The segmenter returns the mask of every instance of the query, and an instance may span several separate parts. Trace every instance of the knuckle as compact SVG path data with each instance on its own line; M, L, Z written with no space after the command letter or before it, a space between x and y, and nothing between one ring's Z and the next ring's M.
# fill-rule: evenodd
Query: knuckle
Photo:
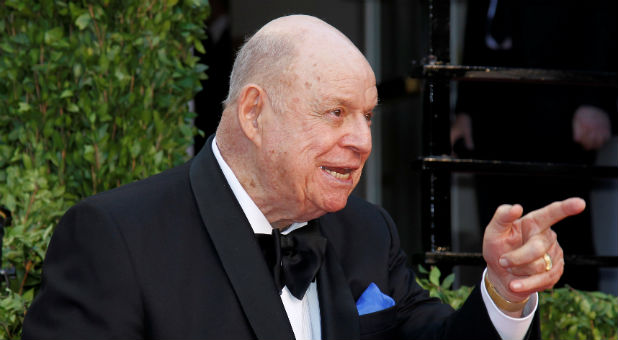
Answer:
M542 259L538 259L540 260L535 261L535 269L537 273L541 273L546 271L546 265L544 260Z
M518 268L512 268L510 272L510 273L514 275L519 276L527 275L528 274L524 271Z
M554 265L554 266L551 271L548 272L552 285L556 283L560 278L562 275L564 271L564 262L563 260L559 260Z
M544 251L548 248L544 239L540 237L537 237L533 239L531 245L535 251L536 250L538 252L546 252Z
M556 283L559 279L561 275L561 273L559 269L558 268L555 270L551 270L548 272L550 279L550 280L552 283L552 285Z
M563 259L564 255L563 249L559 246L558 247L556 251L557 255L558 260L559 259Z
M526 223L529 225L537 225L537 226L542 224L542 220L541 220L539 215L534 214L532 215L527 215L525 219L526 219Z

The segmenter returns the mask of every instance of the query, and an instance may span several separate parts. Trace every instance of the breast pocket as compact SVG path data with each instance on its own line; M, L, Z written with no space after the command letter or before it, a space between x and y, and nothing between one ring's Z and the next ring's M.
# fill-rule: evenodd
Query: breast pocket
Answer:
M397 320L396 311L397 305L380 311L359 316L360 330L360 335L361 339L393 339L396 332Z

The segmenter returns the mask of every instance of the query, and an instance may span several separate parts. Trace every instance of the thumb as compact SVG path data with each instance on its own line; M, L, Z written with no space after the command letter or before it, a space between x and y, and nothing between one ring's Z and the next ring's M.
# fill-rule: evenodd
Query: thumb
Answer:
M492 225L500 232L509 229L512 223L516 220L521 217L523 213L523 209L521 205L517 204L513 205L503 204L497 208L495 213L490 223Z

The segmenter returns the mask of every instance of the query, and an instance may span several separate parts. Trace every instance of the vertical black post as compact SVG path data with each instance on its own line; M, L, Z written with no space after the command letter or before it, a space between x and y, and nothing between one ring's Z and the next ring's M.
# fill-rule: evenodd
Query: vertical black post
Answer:
M451 217L450 208L450 188L451 174L447 171L428 170L423 173L423 246L426 251L450 250L451 240L450 222ZM450 128L450 108L449 99L450 87L449 80L427 77L424 86L423 111L423 156L435 156L450 155L451 151L449 134ZM429 50L427 64L448 64L450 60L449 55L450 27L450 0L428 0L428 9L430 26L429 37Z

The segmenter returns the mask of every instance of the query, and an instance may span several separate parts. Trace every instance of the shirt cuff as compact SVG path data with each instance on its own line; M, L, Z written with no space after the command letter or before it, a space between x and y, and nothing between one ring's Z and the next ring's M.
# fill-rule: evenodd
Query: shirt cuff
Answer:
M532 294L523 311L523 316L520 318L513 318L503 313L495 304L489 295L484 284L485 276L487 273L487 267L482 276L481 285L480 283L482 297L490 318L501 339L507 340L522 340L525 336L532 322L532 320L538 306L538 293Z

